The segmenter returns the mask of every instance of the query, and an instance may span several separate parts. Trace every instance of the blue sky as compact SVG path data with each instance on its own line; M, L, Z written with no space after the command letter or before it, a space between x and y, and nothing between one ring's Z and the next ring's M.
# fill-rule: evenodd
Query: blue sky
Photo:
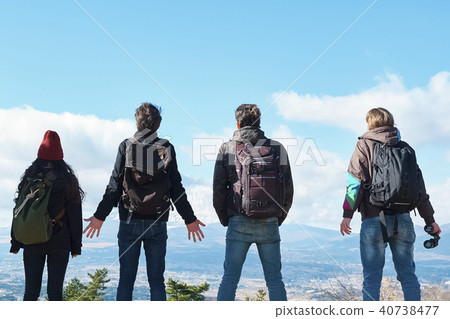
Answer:
M45 122L48 115L67 112L72 115L93 116L100 121L133 120L134 110L145 100L163 107L162 133L171 136L179 157L179 165L187 182L200 177L206 190L212 174L212 161L195 167L188 153L193 139L200 136L228 137L234 125L234 110L240 103L256 103L264 110L306 70L374 1L158 1L78 1L118 43L182 105L199 126L171 99L124 52L74 1L3 1L0 5L0 110L7 110L4 116L14 116L13 109L28 106L40 112L35 118ZM312 138L326 160L327 168L297 167L298 211L317 211L320 216L331 212L340 218L345 170L358 135L364 133L364 115L374 104L388 101L396 119L405 139L416 148L424 175L439 200L441 210L450 207L443 202L450 185L450 133L443 122L450 118L449 97L441 88L450 86L446 72L450 71L450 41L449 37L450 5L449 1L393 1L379 0L291 89L283 98L266 112L262 119L263 129L270 135L298 138L300 146L303 138ZM68 159L86 158L96 144L85 139L75 140L76 125L85 118L74 117L72 136L59 127ZM103 185L112 166L116 147L104 148L103 176L96 185ZM93 209L104 187L90 191L94 196L87 199ZM9 177L8 185L14 185L26 165ZM131 123L114 140L121 141L133 128ZM38 144L44 131L45 124L36 133L34 144ZM78 154L71 153L71 141L78 141ZM1 145L10 147L13 137L5 137ZM12 150L3 148L1 158L7 158ZM31 161L38 146L30 143ZM13 127L6 131L15 136L19 127ZM1 123L14 123L16 119L4 118ZM307 96L317 97L317 102L308 103ZM6 200L11 188L0 194ZM313 182L317 169L321 180ZM13 170L4 165L2 174ZM287 96L304 104L296 105ZM319 187L320 181L331 185ZM326 205L322 202L325 197L330 199ZM333 108L337 115L329 116Z

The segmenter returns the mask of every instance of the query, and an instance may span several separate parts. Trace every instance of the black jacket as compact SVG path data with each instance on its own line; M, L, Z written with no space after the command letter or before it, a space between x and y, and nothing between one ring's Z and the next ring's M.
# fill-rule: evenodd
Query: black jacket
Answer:
M18 251L21 248L33 248L49 250L60 249L69 249L72 255L81 255L82 239L82 207L80 199L70 199L69 192L67 186L62 179L57 177L53 182L53 185L49 200L48 209L51 219L55 217L61 212L64 207L65 213L61 220L64 226L55 225L51 239L45 243L30 245L25 245L15 240L12 228L11 230L11 245L10 252Z
M213 205L222 225L227 226L230 217L240 215L233 200L233 185L238 179L235 164L236 142L248 141L254 145L261 140L268 140L265 136L263 131L255 127L247 126L234 132L232 140L223 144L219 150L215 165L213 183ZM284 199L282 204L284 209L283 215L279 217L279 226L284 221L291 207L293 198L293 184L290 166L288 156L284 147L279 143L270 139L270 145L272 145L280 156L284 185Z
M114 207L119 207L119 216L120 220L126 220L128 216L128 211L124 206L121 198L123 194L123 184L125 161L126 146L127 138L119 146L115 164L110 179L109 183L106 188L102 201L100 202L94 215L95 218L104 221ZM170 196L178 212L186 223L184 224L189 224L197 220L195 216L192 208L187 198L182 182L181 176L178 170L175 150L172 144L165 140L165 146L169 148L171 152L171 160L167 171L171 183ZM168 212L162 216L158 215L141 215L134 213L131 219L156 219L160 217L160 221L167 221L169 216ZM155 141L163 141L156 137Z

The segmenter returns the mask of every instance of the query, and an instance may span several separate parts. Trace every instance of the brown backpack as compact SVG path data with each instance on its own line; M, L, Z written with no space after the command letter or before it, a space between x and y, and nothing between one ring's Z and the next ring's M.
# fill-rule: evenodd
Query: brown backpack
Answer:
M280 163L280 157L277 153L275 148L266 143L254 146L248 143L236 143L236 149L235 162L238 181L233 185L234 195L234 201L237 208L244 215L251 218L259 218L280 217L282 214L283 200L283 184Z
M134 137L127 140L126 154L123 185L124 194L121 198L125 208L130 212L129 217L134 213L141 215L158 215L166 212L171 207L170 194L170 179L167 171L171 159L170 150L170 145L167 140L163 140L153 136L150 131L146 132L140 132Z

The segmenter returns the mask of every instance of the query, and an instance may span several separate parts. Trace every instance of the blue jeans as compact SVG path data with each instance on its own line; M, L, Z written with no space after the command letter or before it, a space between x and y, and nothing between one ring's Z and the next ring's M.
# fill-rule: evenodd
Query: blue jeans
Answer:
M148 283L149 281L151 300L166 301L166 293L164 280L165 262L167 235L167 226L165 221L143 220L131 220L129 224L121 220L118 235L120 270L120 274L116 300L121 301L131 301L138 268L139 258L143 243L146 259Z
M286 292L281 273L280 236L278 226L278 219L274 217L266 219L251 219L244 216L235 216L230 218L226 238L226 251L224 265L224 274L219 289L217 299L219 301L230 301L234 300L237 287L240 279L242 268L246 258L247 253L252 243L256 243L259 255L263 268L266 284L269 291L269 300L282 301L287 300Z
M413 258L414 244L416 236L410 214L397 214L398 224L398 235L393 235L394 223L394 216L385 215L388 234L388 241L398 279L401 283L405 301L417 301L421 299L420 286L415 271L415 264ZM383 240L379 216L364 220L362 223L360 237L360 248L364 279L363 286L363 300L368 301L374 300L378 301L380 297L380 290L383 273L383 269L385 262L385 250L387 245Z

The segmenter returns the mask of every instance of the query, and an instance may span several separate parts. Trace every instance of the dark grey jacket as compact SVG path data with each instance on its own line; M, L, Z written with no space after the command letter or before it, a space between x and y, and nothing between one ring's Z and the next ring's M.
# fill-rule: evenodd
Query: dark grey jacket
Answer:
M248 126L234 132L232 140L223 144L219 150L215 166L213 184L213 205L222 225L227 226L230 217L240 215L233 200L233 185L238 179L235 166L235 162L236 142L241 142L248 141L253 145L260 143L264 140L268 140L263 131L256 127ZM284 147L278 142L273 140L269 140L271 146L275 148L280 157L284 184L284 198L283 203L279 203L284 207L284 212L279 217L279 226L284 221L292 204L293 194L293 182L287 153Z

